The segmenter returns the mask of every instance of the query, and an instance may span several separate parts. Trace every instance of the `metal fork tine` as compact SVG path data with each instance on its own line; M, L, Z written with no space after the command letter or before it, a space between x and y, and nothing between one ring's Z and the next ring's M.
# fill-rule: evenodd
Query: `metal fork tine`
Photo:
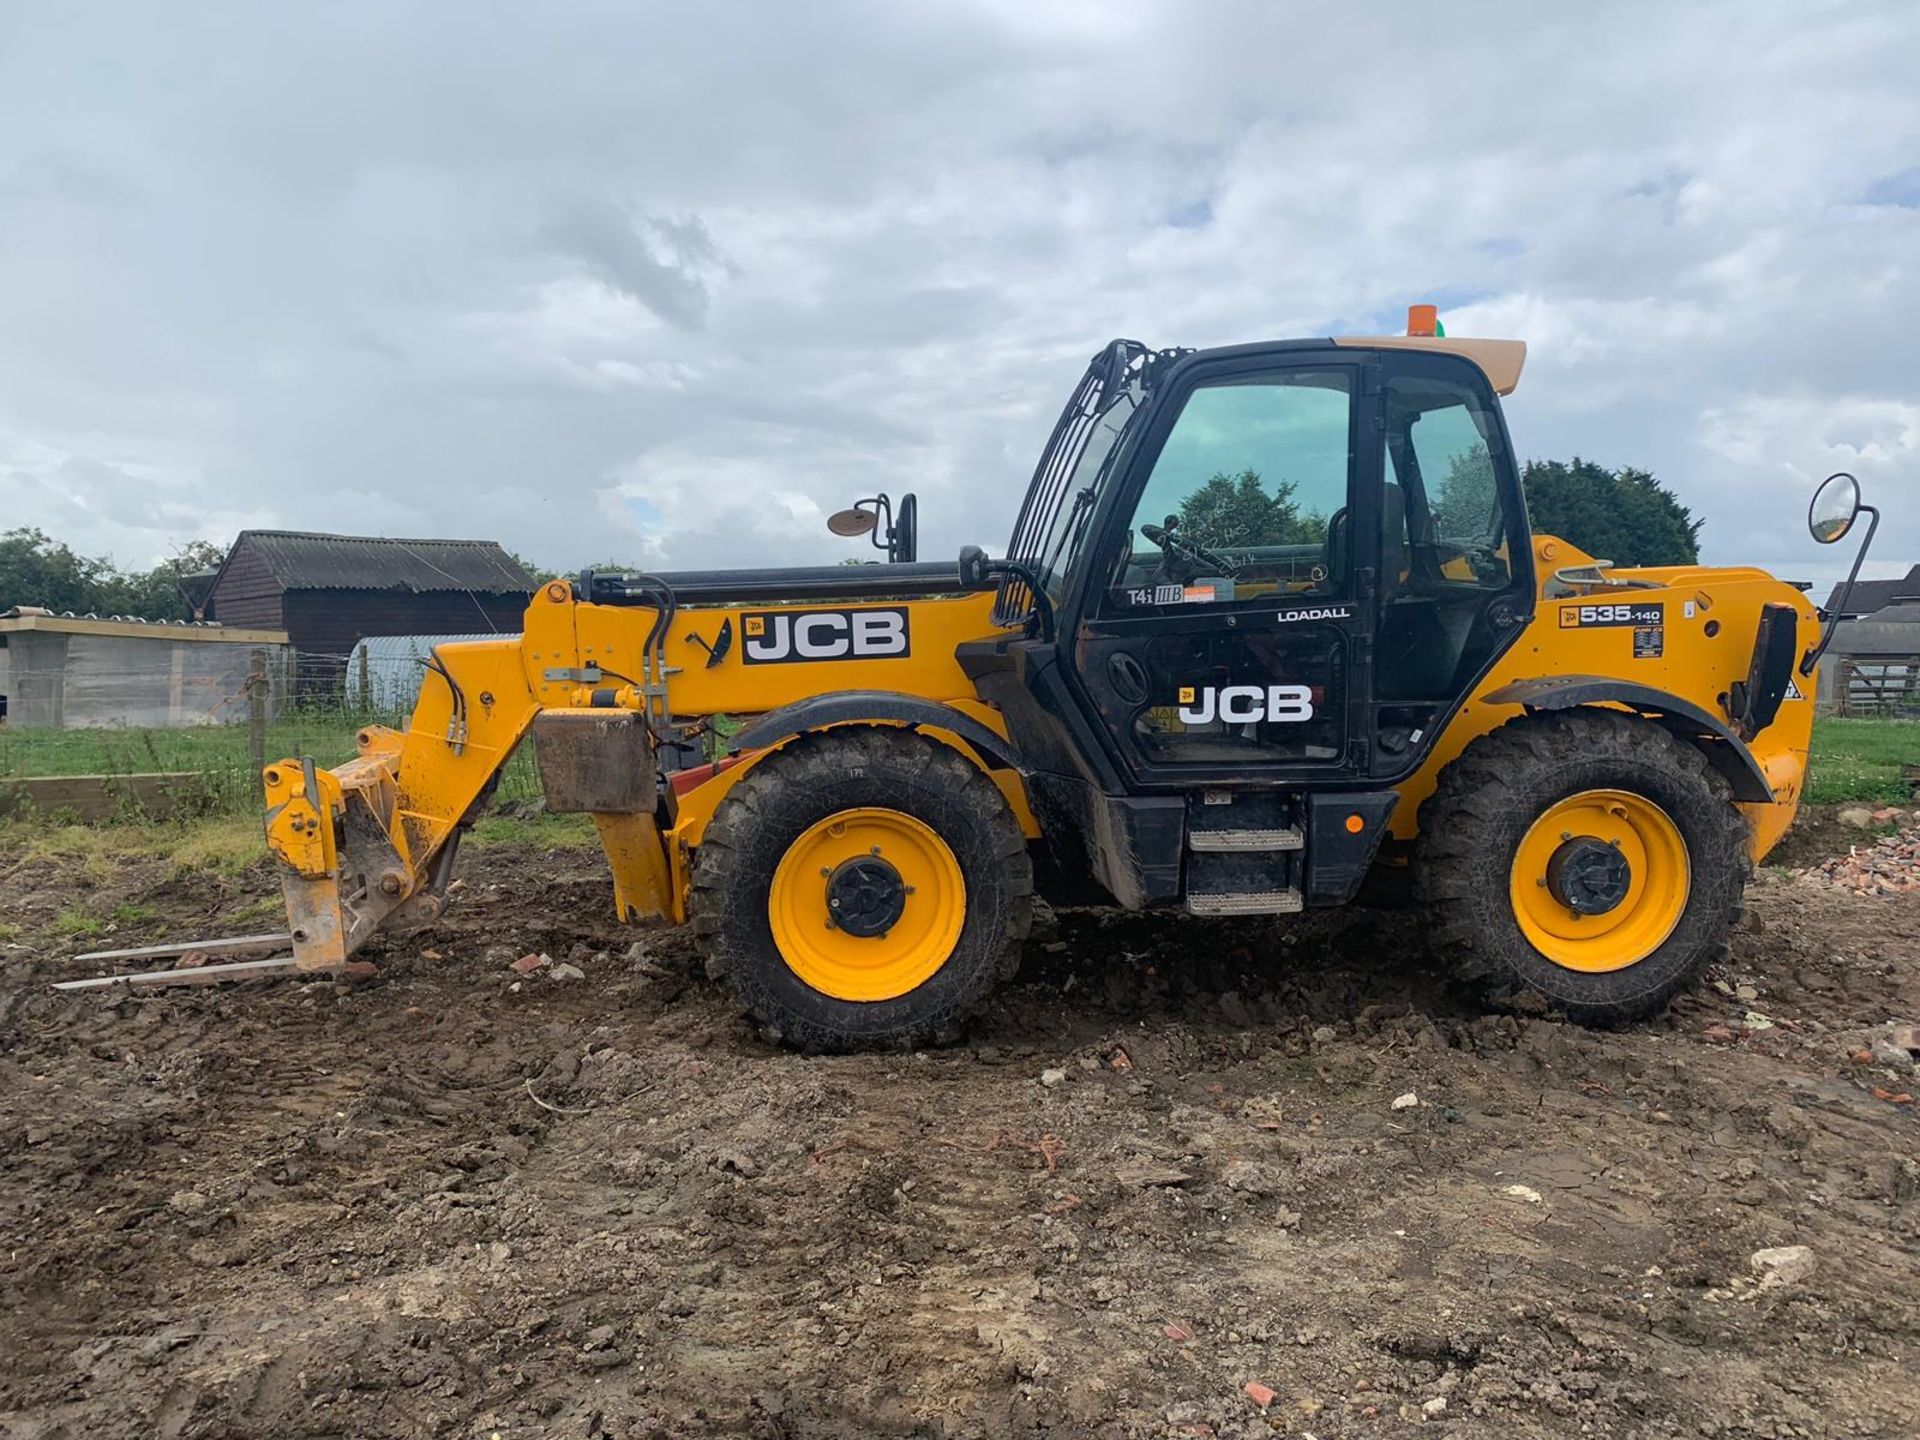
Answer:
M296 969L298 963L292 955L263 959L239 961L178 969L155 970L124 975L94 977L53 983L52 988L63 991L97 990L123 985L131 988L144 988L175 985L211 984L285 972Z
M268 950L292 944L292 936L286 933L276 933L218 939L180 942L87 953L75 957L76 962L104 962L160 958L197 952L207 954L241 954L257 950Z

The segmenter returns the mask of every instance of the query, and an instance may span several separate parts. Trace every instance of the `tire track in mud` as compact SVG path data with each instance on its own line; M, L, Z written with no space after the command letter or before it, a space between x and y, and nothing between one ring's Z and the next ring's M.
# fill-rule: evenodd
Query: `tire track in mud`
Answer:
M883 1434L1266 1434L1270 1418L1328 1437L1413 1432L1439 1397L1457 1433L1914 1433L1920 1421L1905 1365L1920 1338L1916 1117L1872 1097L1873 1073L1845 1058L1856 1031L1920 1009L1920 901L1857 902L1769 876L1723 981L1757 990L1751 1002L1704 991L1655 1024L1615 1035L1466 1009L1414 960L1408 919L1379 914L1285 930L1062 913L1029 947L1023 969L957 1051L810 1060L759 1045L673 936L604 924L605 883L570 876L575 857L479 856L462 907L433 935L386 948L387 978L361 990L279 983L81 1005L42 990L61 953L41 934L0 980L0 1229L0 1433L138 1435L592 1433ZM514 981L489 950L569 952L581 942L585 982ZM1770 1291L1750 1282L1750 1252L1792 1242L1814 1248L1813 1279ZM102 897L154 894L154 871L107 878ZM1752 1007L1780 1023L1732 1036L1728 1017ZM1278 1392L1266 1416L1241 1391L1251 1380Z

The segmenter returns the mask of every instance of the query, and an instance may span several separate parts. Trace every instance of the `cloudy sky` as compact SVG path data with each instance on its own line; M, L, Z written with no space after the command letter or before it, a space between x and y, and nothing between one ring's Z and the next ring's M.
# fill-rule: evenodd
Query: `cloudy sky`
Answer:
M1366 5L1079 0L481 5L455 0L287 5L10 0L0 11L0 527L29 523L131 565L248 525L493 538L560 569L615 557L662 567L830 561L852 551L824 533L824 514L873 489L920 492L925 555L1003 542L1038 446L1088 355L1113 334L1188 345L1400 328L1408 300L1437 300L1451 333L1524 337L1533 350L1508 418L1523 453L1650 467L1706 519L1706 555L1825 578L1836 561L1804 538L1804 494L1830 468L1853 468L1888 512L1878 552L1890 566L1920 553L1920 5L1847 3Z

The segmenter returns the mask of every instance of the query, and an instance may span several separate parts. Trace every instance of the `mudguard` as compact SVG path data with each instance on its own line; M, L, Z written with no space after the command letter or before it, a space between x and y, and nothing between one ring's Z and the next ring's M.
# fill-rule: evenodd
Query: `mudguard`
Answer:
M1519 705L1531 710L1565 710L1585 705L1616 704L1646 716L1696 746L1730 784L1735 801L1768 805L1776 799L1763 771L1746 744L1727 721L1686 700L1657 688L1602 676L1562 675L1516 681L1478 698L1485 703Z
M940 729L958 736L979 753L990 768L1021 770L1018 756L1008 741L977 720L945 704L894 691L831 691L769 712L726 742L730 754L772 746L811 730L858 722L899 723L913 729Z

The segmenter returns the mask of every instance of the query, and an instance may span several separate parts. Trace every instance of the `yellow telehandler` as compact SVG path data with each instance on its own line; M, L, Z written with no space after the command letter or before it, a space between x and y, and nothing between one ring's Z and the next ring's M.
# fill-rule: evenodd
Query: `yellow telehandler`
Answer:
M440 645L406 730L362 729L356 759L331 769L291 758L265 768L267 842L281 869L289 923L285 933L108 955L289 953L68 984L177 983L286 970L338 972L373 934L429 926L442 911L461 833L483 812L504 763L530 734L549 810L590 814L603 842L620 916L692 924L708 959L767 1033L809 1050L918 1045L947 1039L1017 963L1035 894L1208 916L1279 915L1353 901L1370 873L1407 878L1441 963L1498 995L1532 991L1574 1021L1617 1024L1651 1013L1725 951L1750 869L1790 824L1806 772L1821 617L1801 592L1752 567L1624 569L1530 529L1500 400L1519 382L1524 343L1443 337L1428 307L1415 307L1407 335L1160 350L1119 339L1096 354L1046 444L1001 560L968 546L954 565L917 562L914 503L863 502L832 528L885 536L886 564L652 575L588 573L538 589L519 636ZM1837 540L1866 512L1851 476L1823 485L1809 514L1817 540ZM716 716L755 718L723 737Z

